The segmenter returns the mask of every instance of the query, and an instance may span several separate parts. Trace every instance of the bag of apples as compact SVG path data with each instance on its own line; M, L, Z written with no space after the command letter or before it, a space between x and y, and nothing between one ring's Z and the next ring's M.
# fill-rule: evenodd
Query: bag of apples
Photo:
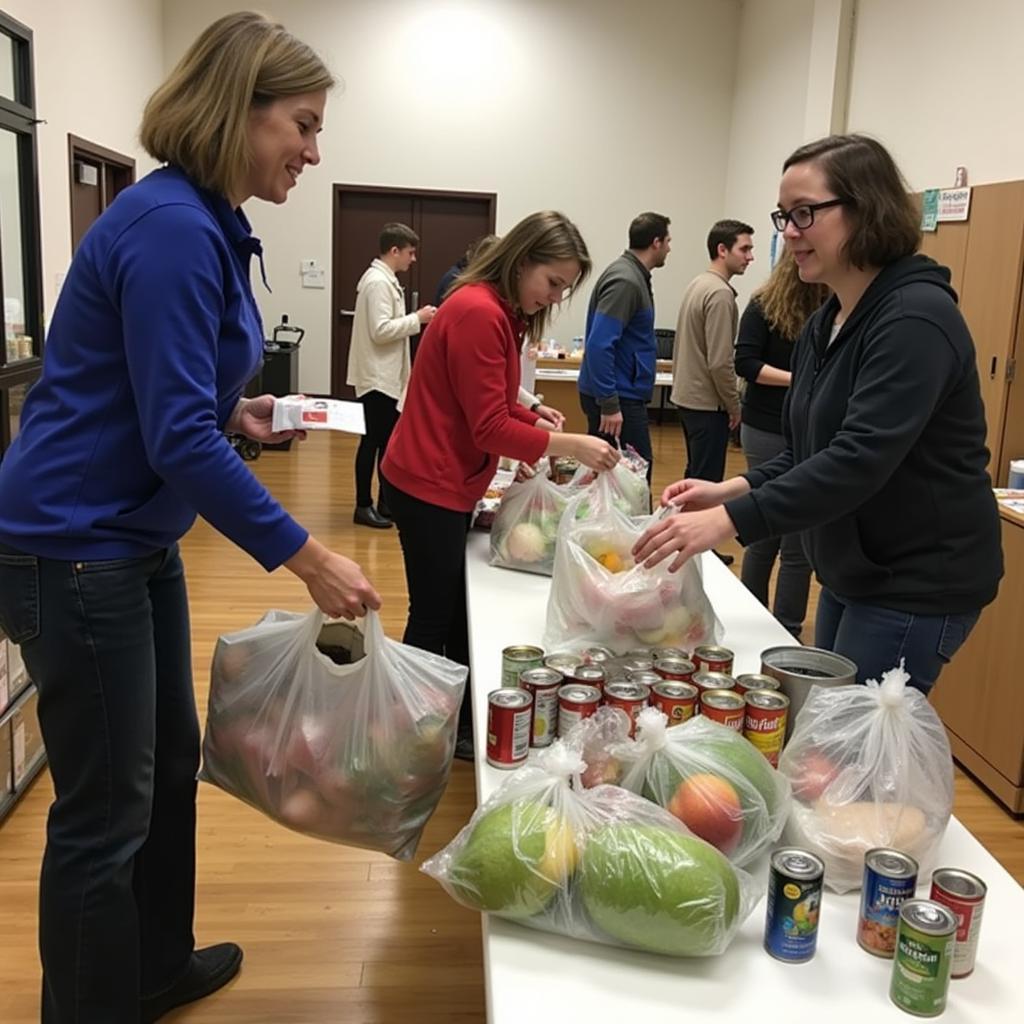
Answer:
M511 773L501 788L476 811L468 824L445 848L421 865L459 904L535 928L584 940L681 957L718 955L726 949L761 894L751 876L737 869L713 847L689 833L677 818L625 789L607 785L585 790L579 780L586 767L577 751L558 741L541 753L536 762Z
M522 570L550 576L552 570L558 526L569 495L569 490L556 484L546 475L546 458L529 478L512 484L505 493L492 523L490 543L490 565Z
M218 638L214 655L200 779L224 789L282 824L317 838L383 852L402 861L412 858L423 829L445 790L453 754L456 726L468 670L444 658L386 638L376 612L368 612L361 631L346 622L327 622L319 611L306 614L272 611L253 627Z
M876 847L893 847L917 859L924 878L950 818L953 799L953 766L949 742L940 718L923 693L905 685L910 678L901 665L883 674L882 681L830 688L814 687L796 719L794 731L781 756L779 769L792 783L794 799L785 841L815 851L825 862L824 884L841 893L861 887L865 852Z
M616 487L611 474L601 473L589 488L569 500L559 527L543 645L550 650L576 650L600 644L619 654L641 647L672 646L689 650L698 645L715 643L721 635L721 626L704 591L700 559L690 559L677 573L668 572L669 559L651 569L635 564L630 550L654 516L629 517L616 505Z

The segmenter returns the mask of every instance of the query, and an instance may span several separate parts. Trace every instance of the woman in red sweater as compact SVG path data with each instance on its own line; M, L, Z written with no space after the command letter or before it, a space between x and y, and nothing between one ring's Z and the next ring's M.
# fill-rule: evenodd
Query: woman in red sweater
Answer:
M390 508L398 528L411 604L403 642L446 656L465 665L469 663L464 574L466 537L472 511L492 480L501 454L531 464L545 455L571 455L595 471L613 468L619 453L600 438L556 432L554 425L517 404L523 340L540 341L552 307L571 296L589 273L592 261L578 229L563 214L547 211L527 216L465 270L424 336L412 372L404 405L381 467ZM471 701L466 699L460 719L458 755L472 756Z

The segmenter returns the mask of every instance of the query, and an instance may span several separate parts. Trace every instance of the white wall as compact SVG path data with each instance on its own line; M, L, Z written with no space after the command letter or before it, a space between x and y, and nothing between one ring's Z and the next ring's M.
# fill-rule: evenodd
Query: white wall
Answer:
M953 0L859 0L856 18L849 106L849 129L874 133L891 149L913 189L953 185L956 165L967 165L971 184L1024 178L1024 116L1019 68L1021 44L1024 39L1024 4L1019 0L976 0L972 5Z
M639 211L652 208L673 218L674 253L654 278L659 324L673 325L682 286L707 262L702 241L711 222L723 215L739 10L738 0L516 0L351 0L341 4L326 0L269 1L259 6L317 48L347 85L328 105L321 167L308 170L285 206L274 208L253 201L246 209L264 242L273 296L256 287L268 328L285 312L307 331L301 359L301 387L309 391L326 390L329 381L330 293L299 288L299 260L309 257L330 268L331 184L337 182L497 192L499 233L528 213L547 206L563 209L581 228L598 270L625 247L628 223ZM180 0L165 7L166 57L169 66L206 24L238 5L210 0ZM564 340L582 331L588 286L550 333Z
M164 75L160 0L3 0L3 10L33 30L37 116L46 122L37 127L38 144L45 317L49 319L61 279L71 259L71 224L67 137L70 133L136 158L139 177L154 165L138 148L136 137L143 104Z

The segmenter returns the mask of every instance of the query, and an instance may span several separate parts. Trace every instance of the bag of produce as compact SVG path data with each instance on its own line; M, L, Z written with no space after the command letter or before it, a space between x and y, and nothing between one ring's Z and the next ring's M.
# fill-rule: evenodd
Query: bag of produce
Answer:
M583 496L574 506L574 516L578 519L585 519L610 507L618 508L625 516L647 515L651 510L650 491L646 477L648 462L631 446L627 446L620 460L612 470L599 473L581 465L569 484L570 492L589 492L599 479L603 481L601 489L594 493L594 500L589 496Z
M575 751L558 741L540 755L536 763L516 770L444 849L424 863L421 870L437 880L462 905L543 930L581 939L681 957L722 954L761 895L752 878L736 868L714 848L690 834L678 820L658 806L614 785L582 789L579 778L586 766Z
M690 559L677 573L668 572L669 559L651 569L635 564L630 549L655 516L628 517L616 505L613 475L602 473L591 487L569 500L559 528L543 645L549 650L578 650L597 645L606 646L618 655L640 647L673 646L689 650L698 645L717 642L722 628L704 591L700 559ZM588 508L585 518L578 515L585 502Z
M324 622L322 613L297 614L273 610L253 627L218 638L214 655L200 779L219 786L282 824L314 837L386 853L400 860L411 859L424 827L446 788L454 748L456 725L468 669L441 657L386 638L376 612L368 612L361 634L352 624Z
M825 862L825 884L838 893L861 887L865 852L874 847L893 847L918 860L922 878L928 871L951 814L953 798L953 766L949 741L938 715L923 693L905 685L910 678L901 665L883 674L882 681L830 688L814 687L796 719L794 731L781 756L779 768L792 785L794 799L785 841L815 851Z
M551 575L558 527L570 492L552 481L546 473L547 460L543 460L530 478L512 484L505 493L491 526L490 565L523 570L545 575Z

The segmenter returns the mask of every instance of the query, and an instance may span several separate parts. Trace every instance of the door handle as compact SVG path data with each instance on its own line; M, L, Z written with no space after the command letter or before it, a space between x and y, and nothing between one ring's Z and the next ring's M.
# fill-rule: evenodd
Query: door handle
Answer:
M341 309L338 313L342 316L351 317L355 317L355 310L345 309Z

